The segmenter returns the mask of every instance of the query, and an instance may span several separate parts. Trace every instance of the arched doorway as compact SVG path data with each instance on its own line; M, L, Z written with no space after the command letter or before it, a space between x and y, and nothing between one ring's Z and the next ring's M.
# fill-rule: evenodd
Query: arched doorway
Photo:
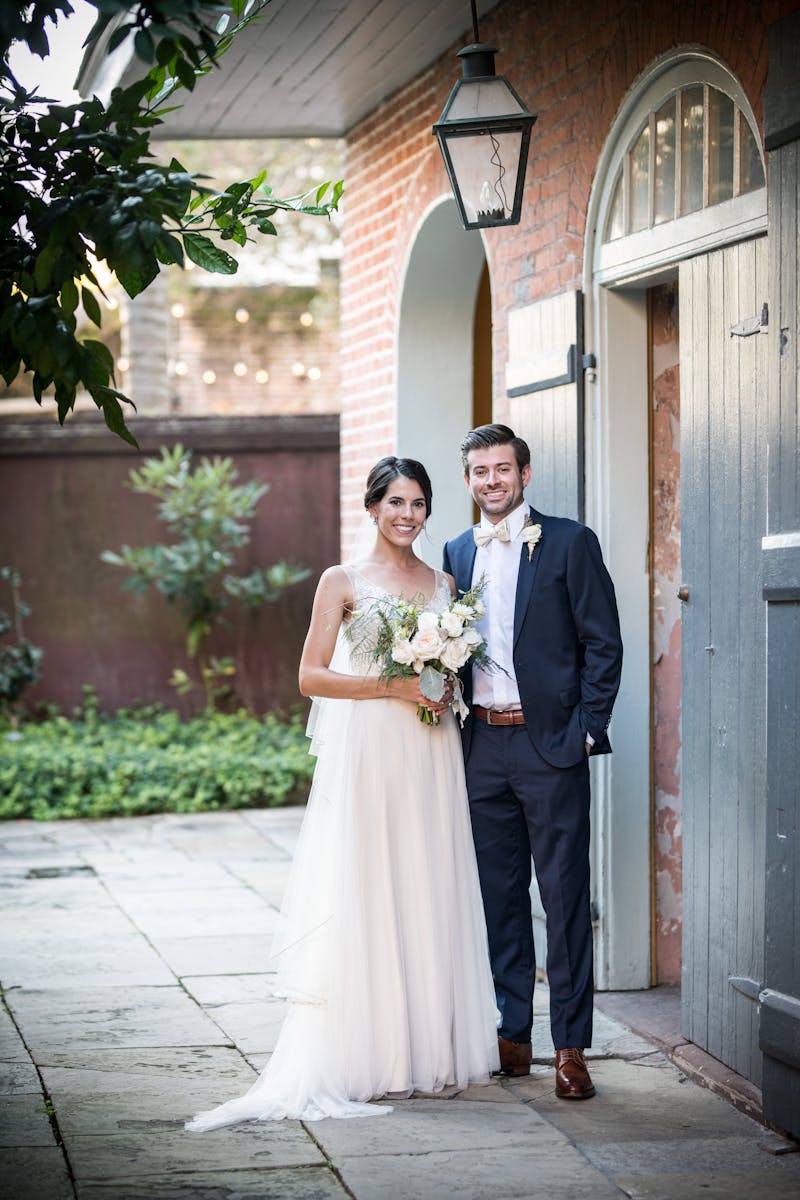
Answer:
M766 293L766 190L757 128L747 98L725 65L703 51L689 51L658 62L626 101L601 157L586 224L587 342L598 358L597 382L587 413L587 493L589 520L601 531L619 596L626 650L624 681L615 715L615 763L601 828L608 835L606 900L611 916L606 965L611 983L626 958L639 976L648 957L640 929L623 945L613 934L630 923L618 899L628 889L612 862L622 840L636 838L639 854L626 856L641 891L644 823L648 824L652 982L682 982L683 1034L756 1082L760 1071L753 993L763 936L763 880L759 729L763 737L763 608L752 582L765 521L765 443L755 380L765 376L763 338L739 336L745 329L757 333ZM746 730L747 755L726 753L734 730Z
M412 241L402 287L397 340L397 453L422 460L432 479L434 502L427 536L420 539L418 551L432 566L440 566L443 542L472 523L472 501L462 483L458 447L463 436L474 423L491 420L491 303L487 265L481 236L463 231L453 199L443 199L425 214Z

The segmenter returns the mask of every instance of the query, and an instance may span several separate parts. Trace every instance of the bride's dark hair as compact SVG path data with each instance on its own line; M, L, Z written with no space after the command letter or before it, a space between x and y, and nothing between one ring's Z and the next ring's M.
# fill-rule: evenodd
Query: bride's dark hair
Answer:
M432 489L430 479L424 466L418 460L388 456L378 461L368 475L364 500L365 509L382 500L392 482L400 476L410 479L418 483L423 493L426 506L426 518L430 516L432 509Z

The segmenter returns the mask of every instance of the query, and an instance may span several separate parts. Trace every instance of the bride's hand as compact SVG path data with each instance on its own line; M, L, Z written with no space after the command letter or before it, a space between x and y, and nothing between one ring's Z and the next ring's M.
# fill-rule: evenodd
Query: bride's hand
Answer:
M445 692L440 702L434 702L422 693L419 681L419 676L402 677L392 680L389 686L389 695L397 698L406 700L417 705L422 705L438 715L443 713L451 706L453 695L453 685L451 680L447 680Z

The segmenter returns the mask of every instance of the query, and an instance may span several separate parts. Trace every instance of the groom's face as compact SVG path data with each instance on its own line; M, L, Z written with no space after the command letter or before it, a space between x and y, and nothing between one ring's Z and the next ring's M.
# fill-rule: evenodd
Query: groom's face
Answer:
M468 474L465 478L466 485L478 507L491 523L497 523L522 503L524 487L528 484L531 474L530 464L520 470L512 445L502 445L468 451Z

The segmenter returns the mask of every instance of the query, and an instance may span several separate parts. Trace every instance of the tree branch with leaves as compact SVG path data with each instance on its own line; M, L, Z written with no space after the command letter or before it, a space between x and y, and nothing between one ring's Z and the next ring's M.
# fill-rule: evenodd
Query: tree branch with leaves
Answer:
M167 166L154 162L149 141L168 110L164 107L179 89L193 90L246 27L259 18L269 0L90 0L99 15L86 44L112 52L129 38L146 74L139 80L113 90L107 105L95 96L75 105L62 105L20 85L7 61L11 45L20 42L44 59L50 51L45 22L72 15L70 0L36 0L17 9L5 4L0 14L0 221L7 234L0 247L0 373L8 386L21 372L30 373L32 394L39 404L52 388L61 424L73 410L80 389L90 394L111 430L136 447L121 406L132 402L115 384L113 355L101 340L76 336L78 306L96 327L102 323L97 263L104 262L132 299L149 286L164 266L185 264L187 258L208 272L234 274L238 264L223 246L277 233L272 219L279 210L327 217L337 208L343 183L327 181L304 195L280 198L273 194L265 169L221 192L207 187L174 158Z

